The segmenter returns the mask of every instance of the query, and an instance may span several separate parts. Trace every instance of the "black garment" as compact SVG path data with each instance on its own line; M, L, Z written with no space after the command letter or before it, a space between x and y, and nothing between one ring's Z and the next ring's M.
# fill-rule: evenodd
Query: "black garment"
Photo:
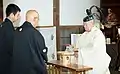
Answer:
M107 44L106 47L106 51L111 58L110 64L109 65L109 69L112 70L117 71L117 67L118 57L118 45L116 44Z
M89 15L84 18L83 17L83 22L87 22L94 19L93 15L91 14Z
M13 43L14 31L13 23L8 19L6 18L4 22L2 24L1 22L0 33L0 74L10 74L11 60L13 47Z
M117 63L117 71L119 69L120 65L120 39L118 39L118 56L117 60L118 58Z
M32 25L31 23L27 22L26 21L23 25L16 30L14 39L13 52L13 66L12 71L13 73L11 74L47 74L47 70L46 68L45 61L47 61L47 48L46 48L44 39L40 32L35 29Z

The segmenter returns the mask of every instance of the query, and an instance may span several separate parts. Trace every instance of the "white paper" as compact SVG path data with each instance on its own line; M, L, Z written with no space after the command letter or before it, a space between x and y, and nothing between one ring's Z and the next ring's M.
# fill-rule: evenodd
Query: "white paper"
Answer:
M82 34L71 34L71 45L75 45L77 40L81 35Z

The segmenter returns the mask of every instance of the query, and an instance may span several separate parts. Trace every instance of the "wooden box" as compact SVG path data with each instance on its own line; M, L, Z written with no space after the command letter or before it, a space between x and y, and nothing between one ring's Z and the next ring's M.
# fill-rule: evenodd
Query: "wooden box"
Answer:
M71 64L72 60L72 59L74 56L74 52L62 51L58 51L57 53L60 59L60 61L62 61L64 65L66 65Z

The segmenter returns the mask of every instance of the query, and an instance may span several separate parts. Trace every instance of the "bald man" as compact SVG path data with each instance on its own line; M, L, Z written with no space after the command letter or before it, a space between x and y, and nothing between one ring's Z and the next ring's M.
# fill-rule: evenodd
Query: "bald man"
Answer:
M47 72L45 62L47 62L47 47L46 47L44 39L40 32L35 29L35 28L38 24L39 19L39 15L37 11L33 10L29 10L26 14L26 20L21 27L20 27L16 30L15 35L13 50L13 61L12 74L47 74Z

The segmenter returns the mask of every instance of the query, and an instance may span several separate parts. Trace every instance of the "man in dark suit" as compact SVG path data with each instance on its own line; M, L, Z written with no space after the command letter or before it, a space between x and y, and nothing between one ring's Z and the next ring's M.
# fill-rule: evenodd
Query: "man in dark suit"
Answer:
M6 9L6 19L1 23L0 28L0 74L10 74L11 62L12 53L13 47L13 43L14 29L13 23L17 21L20 17L20 11L21 11L19 7L17 5L13 4L9 4Z
M21 27L20 27L16 30L14 38L13 53L13 66L12 71L13 73L11 74L47 74L47 70L46 68L45 61L46 63L48 59L47 58L47 47L46 47L44 39L41 33L37 30L35 28L38 24L39 19L39 15L37 11L33 10L29 10L26 14L26 20Z

